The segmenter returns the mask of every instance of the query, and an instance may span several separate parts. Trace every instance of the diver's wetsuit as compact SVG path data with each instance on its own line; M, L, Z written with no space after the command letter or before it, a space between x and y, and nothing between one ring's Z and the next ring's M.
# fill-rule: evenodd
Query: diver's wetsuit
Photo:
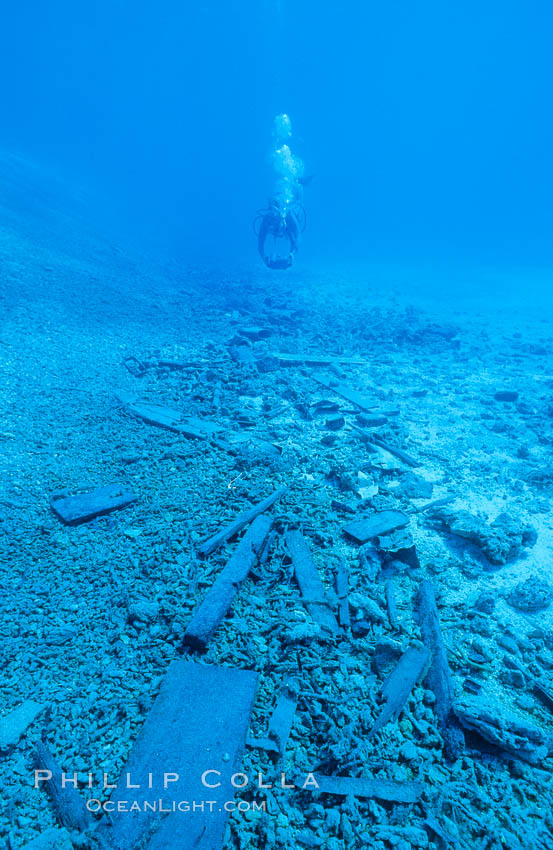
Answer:
M273 206L264 213L259 227L258 238L258 250L267 267L274 269L286 269L291 266L299 243L300 227L297 218L292 209L281 212L279 207ZM289 254L282 256L269 256L265 251L265 241L269 237L288 239L290 247Z

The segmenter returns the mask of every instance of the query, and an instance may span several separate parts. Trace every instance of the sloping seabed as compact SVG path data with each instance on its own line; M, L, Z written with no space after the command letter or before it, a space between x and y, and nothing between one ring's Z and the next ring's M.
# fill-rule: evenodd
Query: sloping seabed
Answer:
M0 502L2 545L1 685L4 717L27 703L27 720L2 727L3 846L70 846L44 793L32 787L33 754L41 738L67 771L119 776L171 662L181 656L194 613L249 528L201 556L200 543L278 489L288 488L267 512L273 521L267 545L237 591L230 610L193 661L259 671L249 739L240 764L250 783L236 797L268 801L268 812L232 813L224 847L410 848L415 847L550 848L553 844L551 767L553 748L552 496L553 329L548 319L460 301L456 309L420 289L410 296L408 273L391 287L376 274L296 271L279 277L253 267L221 272L198 269L157 270L80 231L41 229L19 209L0 232L1 292L1 474L7 485ZM49 503L116 483L137 498L119 510L79 524L66 526ZM440 716L444 695L427 663L444 663L419 611L422 581L430 580L453 683L453 704ZM330 793L279 787L281 770L288 781L313 771ZM271 719L277 702L292 724L288 742L278 736L287 723ZM71 832L74 846L93 846L92 839ZM110 792L96 788L81 794L107 800ZM274 785L258 789L259 774Z

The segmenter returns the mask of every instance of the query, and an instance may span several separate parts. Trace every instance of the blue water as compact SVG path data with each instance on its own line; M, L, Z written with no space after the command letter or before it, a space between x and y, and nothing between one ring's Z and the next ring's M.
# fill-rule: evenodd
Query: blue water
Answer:
M227 3L130 2L99 0L86 9L67 0L46 3L20 3L4 8L0 35L1 145L27 155L94 192L97 211L141 245L150 244L170 257L211 256L255 259L255 244L250 227L255 210L265 204L271 189L268 161L273 116L284 111L292 116L298 152L315 178L305 198L309 221L302 250L302 259L408 260L422 258L539 265L551 263L553 211L552 6L546 0L443 3L432 0L375 4L349 0L344 4L263 0Z

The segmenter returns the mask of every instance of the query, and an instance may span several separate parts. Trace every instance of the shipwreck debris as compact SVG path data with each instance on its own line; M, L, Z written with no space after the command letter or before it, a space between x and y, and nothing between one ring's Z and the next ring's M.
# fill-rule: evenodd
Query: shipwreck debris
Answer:
M130 355L123 359L123 364L128 371L135 377L143 377L146 373L148 369L147 365L134 356Z
M550 686L530 673L522 664L511 655L505 655L504 660L506 667L519 672L523 678L525 683L529 685L536 696L550 711L553 711L553 692Z
M265 499L254 505L216 533L208 538L198 546L197 552L199 556L204 557L212 553L243 528L254 520L256 517L270 509L287 491L288 487L281 487Z
M363 413L357 414L357 420L360 426L367 428L377 428L387 424L388 420L388 416L375 411L371 414ZM370 435L365 435L366 439L370 438Z
M289 354L283 353L272 353L270 356L274 357L280 365L285 366L307 365L312 366L331 366L337 364L360 366L364 365L364 360L338 355L333 356L321 355L312 352L310 353Z
M256 518L241 540L224 568L195 612L191 621L185 631L183 641L184 645L194 650L205 650L209 640L227 613L237 592L256 562L266 543L273 521L271 517L263 514Z
M284 754L293 723L297 704L297 686L292 682L285 682L279 693L274 711L269 722L268 736L276 745L278 754L282 756Z
M435 499L414 509L414 512L421 513L425 513L428 511L432 511L437 508L450 504L455 501L457 497L452 495Z
M388 453L400 460L407 465L411 467L419 467L421 464L410 455L402 449L394 446L389 445L389 444L376 435L372 436L372 442Z
M426 580L421 583L416 601L417 616L424 642L431 652L431 660L425 682L436 698L434 709L444 744L444 748L447 758L454 760L461 754L464 746L464 737L453 710L453 685L445 647L442 636L434 588L430 581Z
M512 403L517 401L519 394L517 391L509 390L504 390L494 393L494 400L502 402L510 402Z
M320 627L334 636L338 633L339 627L327 597L325 589L313 560L308 546L300 531L289 531L286 535L286 545L292 560L295 575L307 608L313 619Z
M318 383L331 391L335 394L345 399L363 411L368 411L373 409L377 406L375 400L368 397L357 391L352 389L341 383L337 382L335 378L321 373L313 373L312 378Z
M268 338L273 334L273 330L271 328L256 326L249 326L247 327L243 327L238 330L238 334L253 342L259 341Z
M326 399L319 399L318 401L314 402L311 406L312 413L316 415L324 415L332 413L336 413L340 410L340 406L338 403L330 401Z
M50 504L53 510L63 522L69 525L75 525L89 521L95 518L126 507L137 500L137 496L122 483L114 483L87 493L77 495L63 496L51 495Z
M345 503L334 499L331 499L331 505L332 509L341 512L351 514L356 514L356 509Z
M345 424L345 417L339 414L330 416L325 420L325 427L331 431L335 431L339 430L343 428Z
M61 768L44 743L38 743L35 754L35 762L37 770L41 771L41 776L44 781L42 785L48 793L58 820L66 829L84 832L91 826L92 819L83 798L72 784L64 782Z
M145 402L132 402L127 404L127 409L131 414L149 424L181 434L187 438L203 440L212 438L219 432L223 430L222 426L212 422L194 417L185 417L181 411L166 407L155 403Z
M315 778L318 785L318 792L341 796L355 796L363 798L373 798L388 801L408 804L417 802L423 794L423 784L415 781L402 782L390 780L358 777L328 776L316 774Z
M391 579L386 581L385 586L385 592L388 618L390 625L393 630L398 630L399 626L398 620L395 590L393 581Z
M267 738L257 739L250 738L247 742L249 746L263 749L278 758L283 757L293 724L298 700L298 690L297 683L292 680L283 683L278 695L276 705L269 721Z
M338 617L340 625L345 628L349 627L351 623L350 617L348 596L349 588L349 576L346 564L344 558L340 558L336 571L335 578L335 587L338 600Z
M344 534L357 543L362 544L381 536L389 534L397 529L405 528L409 523L409 517L402 512L390 510L380 512L366 518L350 523L343 528Z
M369 738L373 737L381 728L389 722L398 718L412 690L421 679L427 669L430 658L429 650L425 647L416 647L412 646L402 655L397 665L385 681L381 689L381 693L384 700L384 706L369 733Z
M5 751L16 745L29 727L46 707L43 703L39 703L31 699L27 699L6 715L0 718L0 752Z
M258 680L257 672L179 660L172 663L162 682L160 690L121 774L132 777L132 788L122 781L112 795L115 814L102 820L97 831L99 837L110 850L137 850L140 846L158 850L215 850L221 847L229 813L223 805L209 809L202 805L185 816L171 805L181 800L205 800L207 787L201 782L204 770L212 771L205 779L214 786L217 782L217 799L232 800L236 789L230 781L240 762ZM145 811L140 804L146 787L150 797L162 797L168 813ZM118 811L119 800L127 800L126 811ZM163 782L170 765L172 782ZM133 801L138 801L138 811L131 810Z
M420 564L413 539L409 528L399 528L385 535L378 535L375 539L375 545L385 564L395 561L403 563L415 569L419 568Z

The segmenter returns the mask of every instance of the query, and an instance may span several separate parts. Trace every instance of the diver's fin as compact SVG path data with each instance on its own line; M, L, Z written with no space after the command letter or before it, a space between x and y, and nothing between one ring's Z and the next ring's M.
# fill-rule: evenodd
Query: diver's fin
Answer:
M303 186L307 186L311 183L314 178L314 174L309 175L304 177L298 178L298 182Z

